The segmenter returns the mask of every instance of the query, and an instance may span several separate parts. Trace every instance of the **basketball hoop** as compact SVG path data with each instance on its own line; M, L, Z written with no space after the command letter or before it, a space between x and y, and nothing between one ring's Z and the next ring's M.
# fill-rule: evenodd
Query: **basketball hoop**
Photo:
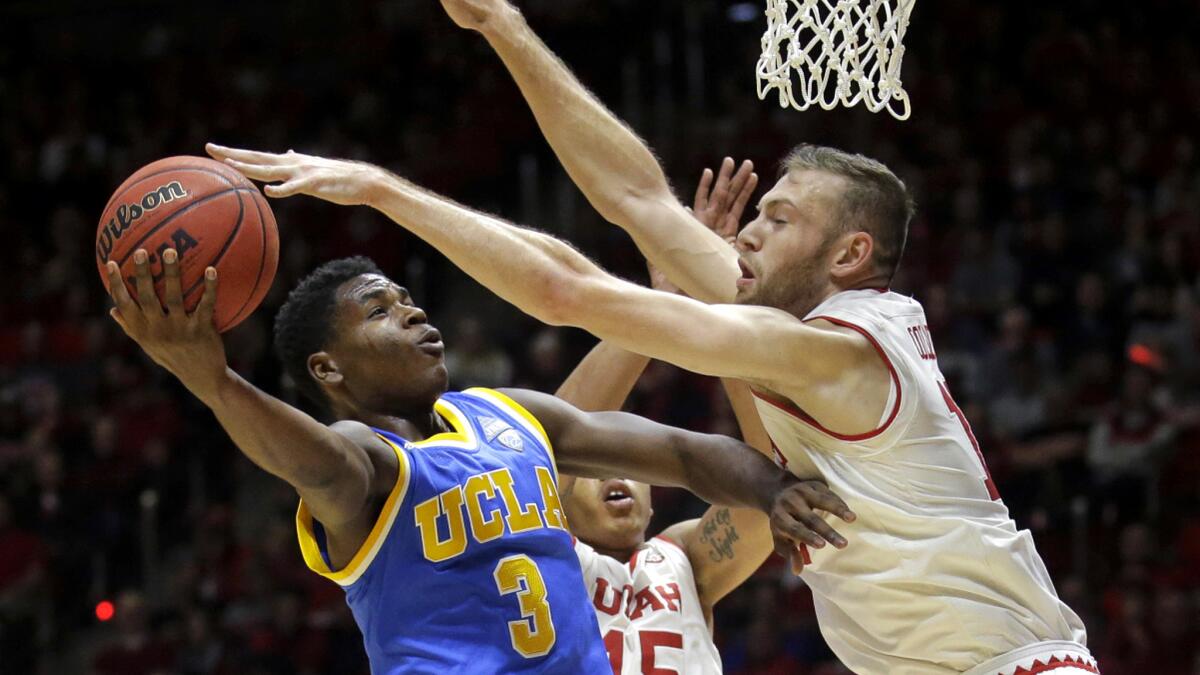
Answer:
M827 111L841 104L847 107L863 102L872 113L885 109L899 120L906 120L911 113L908 95L903 88L900 75L904 51L903 40L915 0L766 0L767 28L761 39L762 55L756 67L758 97L764 100L770 90L777 88L780 106L805 110L815 103Z

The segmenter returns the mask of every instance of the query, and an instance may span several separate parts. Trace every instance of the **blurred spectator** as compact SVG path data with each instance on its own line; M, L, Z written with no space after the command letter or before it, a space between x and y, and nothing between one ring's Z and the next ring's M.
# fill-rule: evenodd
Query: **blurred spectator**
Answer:
M117 598L111 626L114 630L113 640L94 657L93 668L98 675L152 675L163 671L172 666L174 658L170 647L158 640L150 627L150 611L143 596L138 591L123 591Z
M447 349L445 358L447 369L451 374L453 387L463 389L474 386L493 388L510 386L513 375L513 364L507 354L489 341L479 320L472 317L466 317L457 322L454 336L455 340Z
M204 610L192 609L184 615L184 636L179 648L175 666L182 675L197 675L210 673L229 672L223 665L227 657L226 648L219 636L213 628L211 618Z
M1046 403L1047 384L1043 382L1044 377L1031 356L1023 354L1013 358L1008 365L1011 376L1011 383L1007 389L993 400L988 414L991 421L993 431L1001 441L1023 437L1044 423L1047 414Z
M40 637L38 632L44 600L46 552L43 542L34 532L21 528L14 521L9 501L0 494L0 557L0 666L13 672L32 671L37 662L28 646L38 644Z
M574 364L568 364L565 359L562 330L547 327L538 331L528 340L524 360L516 376L518 386L537 390L553 392L567 375Z
M1093 424L1088 443L1087 462L1092 472L1093 502L1099 508L1106 523L1139 518L1156 508L1152 503L1154 482L1163 455L1174 430L1163 412L1151 369L1131 364L1123 375L1120 396L1108 413Z
M784 638L779 625L769 614L763 613L753 619L745 631L745 661L741 667L731 672L737 675L799 675L805 672L804 665L787 652Z

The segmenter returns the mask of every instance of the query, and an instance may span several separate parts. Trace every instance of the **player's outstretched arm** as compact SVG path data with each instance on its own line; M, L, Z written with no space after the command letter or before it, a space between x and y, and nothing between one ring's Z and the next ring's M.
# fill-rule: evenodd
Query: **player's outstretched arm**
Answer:
M573 370L555 393L556 397L584 411L620 410L649 361L647 357L624 350L601 340ZM559 481L559 491L565 495L573 488L575 476L562 474Z
M782 394L828 426L849 434L873 430L887 397L887 379L877 353L861 335L819 323L804 323L782 310L756 306L710 305L682 296L652 290L611 276L563 241L469 209L372 165L293 153L275 154L225 148L208 144L209 153L256 180L283 183L265 186L266 195L279 198L302 193L340 204L368 204L430 244L478 282L532 316L548 324L577 326L622 348L665 361L702 374L747 380Z
M647 357L621 349L601 340L573 370L555 393L556 397L584 411L620 410L649 361ZM562 474L559 481L559 492L565 494L571 490L575 480L574 476Z
M600 341L572 371L556 391L555 396L584 411L601 411L620 410L624 407L626 400L650 361L648 357L623 349L605 341ZM681 290L669 281L662 272L652 265L648 265L651 287L656 290L678 294ZM711 171L706 171L706 178L711 181Z
M541 130L574 182L603 217L626 230L647 258L691 296L711 303L732 300L739 272L735 253L695 220L674 195L657 160L643 142L593 96L535 34L515 7L504 0L441 0L448 14L459 26L481 32L512 75L533 112ZM737 195L753 171L749 161L733 176L733 159L726 159L726 184Z
M601 340L573 370L556 391L556 397L584 411L622 410L626 400L650 361L648 357L618 347ZM650 265L651 286L656 289L678 294L679 289L670 283L660 271ZM564 494L571 490L575 477L568 475L560 475L559 490Z
M313 514L332 532L361 515L380 485L384 491L394 483L398 467L395 455L361 424L342 422L330 427L254 387L228 367L222 342L212 322L218 281L215 268L206 269L204 295L192 315L184 311L177 254L172 248L164 252L165 309L155 294L146 251L140 249L134 253L137 299L129 294L115 262L108 263L107 271L111 295L116 305L109 314L150 357L175 376L212 411L240 450L260 467L293 485Z
M713 506L700 518L678 523L666 529L661 535L681 544L688 556L692 566L701 603L708 609L745 581L760 567L772 550L773 542L769 519L757 510ZM724 379L723 384L745 441L765 456L771 456L771 442L758 416L748 386L739 381ZM802 550L793 552L791 559L793 573L799 574L805 562L806 552Z
M730 437L691 432L660 424L635 415L618 412L584 412L552 396L528 390L504 390L506 394L531 411L543 425L554 446L556 462L563 472L597 478L619 475L652 484L687 488L709 503L754 509L769 514L777 551L788 558L795 549L793 544L800 543L820 548L828 541L839 547L846 545L844 539L813 511L817 508L852 520L853 516L845 503L820 482L804 482L778 468L757 451Z
M556 392L557 397L584 411L620 410L650 361L648 357L623 349L601 340L573 370ZM742 196L737 199L728 199L728 192L720 197L713 183L714 172L705 168L698 185L694 203L693 212L700 221L728 242L736 236L741 215L749 194L753 192L757 180L751 180ZM650 284L653 289L669 293L682 294L681 289L670 281L662 271L648 263ZM566 493L575 477L562 475L559 489ZM765 517L757 511L749 511L761 520L769 543L770 539Z

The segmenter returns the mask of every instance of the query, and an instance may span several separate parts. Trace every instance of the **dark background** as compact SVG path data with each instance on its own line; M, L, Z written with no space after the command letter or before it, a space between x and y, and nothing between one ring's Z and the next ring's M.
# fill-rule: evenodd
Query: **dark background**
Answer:
M202 142L370 159L462 202L564 235L622 276L644 279L639 257L624 233L601 222L560 170L506 73L480 37L457 30L433 0L368 3L6 2L0 9L0 567L0 670L4 673L365 673L360 638L336 586L306 571L296 549L292 490L242 460L209 413L111 324L91 253L95 225L109 193L140 164L172 154L202 154ZM905 124L861 109L798 113L755 99L753 73L764 23L758 2L734 7L729 1L530 0L521 4L532 25L596 93L651 143L688 201L700 170L727 154L754 159L769 186L776 162L799 140L834 145L882 159L909 183L921 204L896 288L924 302L943 369L980 440L1002 494L1021 527L1030 528L1065 600L1083 616L1105 673L1200 673L1200 400L1200 174L1195 137L1200 113L1200 3L1156 0L1132 3L920 0L913 17L903 75L915 112ZM230 361L262 388L292 400L269 348L270 320L288 287L322 260L366 252L407 285L447 336L455 386L515 384L552 391L592 342L586 335L541 326L498 301L376 213L296 199L274 203L282 235L280 272L264 307L228 337ZM716 634L729 673L840 673L817 631L807 591L774 561L718 608ZM632 409L695 430L734 431L715 383L656 363L634 393ZM700 511L692 497L656 492L656 528ZM116 602L116 617L102 624L93 612L102 599Z

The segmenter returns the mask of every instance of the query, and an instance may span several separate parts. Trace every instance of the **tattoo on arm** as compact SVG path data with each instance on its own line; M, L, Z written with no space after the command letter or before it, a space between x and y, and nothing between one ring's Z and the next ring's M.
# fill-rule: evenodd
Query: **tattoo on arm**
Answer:
M708 556L714 563L735 558L734 544L741 538L732 522L729 508L720 508L714 512L711 518L705 519L702 524L701 541L708 546Z

